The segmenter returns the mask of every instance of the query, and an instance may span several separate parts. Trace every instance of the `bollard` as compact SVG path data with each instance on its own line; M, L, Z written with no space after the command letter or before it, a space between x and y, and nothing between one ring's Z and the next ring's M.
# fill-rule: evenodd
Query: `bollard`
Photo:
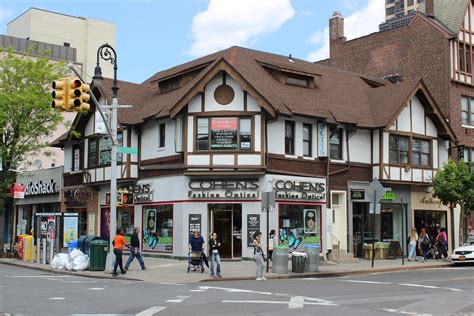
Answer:
M51 239L50 242L50 253L49 262L50 264L53 260L54 256L54 240Z
M31 241L31 248L30 259L30 263L33 264L34 262L34 252L35 248L34 243L34 239L32 236Z
M43 243L43 264L46 265L46 253L47 243L46 239L42 239Z
M41 240L40 238L36 238L37 252L36 250L37 264L40 264L41 260L40 262L41 252Z
M28 245L29 247L28 243L24 237L23 239L23 261L25 262L27 261Z

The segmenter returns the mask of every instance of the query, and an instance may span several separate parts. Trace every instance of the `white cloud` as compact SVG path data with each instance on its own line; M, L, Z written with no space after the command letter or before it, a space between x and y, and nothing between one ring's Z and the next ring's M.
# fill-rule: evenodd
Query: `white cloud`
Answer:
M385 9L383 3L379 0L369 0L366 6L362 7L360 10L353 13L344 19L344 34L348 40L356 38L378 31L378 25L385 19ZM319 30L312 35L309 40L311 43L322 44L320 48L308 54L307 59L311 61L318 61L329 57L329 29L327 26L323 31ZM321 33L323 37L323 42L317 40L321 38Z
M237 1L221 0L210 0L207 10L194 16L192 24L192 43L187 53L194 56L200 56L235 45L244 45L253 43L266 34L278 30L281 26L295 15L295 11L289 0L241 0Z

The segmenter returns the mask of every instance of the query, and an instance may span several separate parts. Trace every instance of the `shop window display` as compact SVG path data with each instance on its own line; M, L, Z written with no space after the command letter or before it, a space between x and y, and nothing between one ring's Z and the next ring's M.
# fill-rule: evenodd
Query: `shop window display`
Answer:
M308 244L321 246L321 207L312 205L280 205L279 212L279 240L280 245L286 245L290 248L290 252L295 251L304 251L304 246Z
M144 207L143 216L143 241L142 243L143 251L172 253L173 249L173 205L161 205L157 206Z

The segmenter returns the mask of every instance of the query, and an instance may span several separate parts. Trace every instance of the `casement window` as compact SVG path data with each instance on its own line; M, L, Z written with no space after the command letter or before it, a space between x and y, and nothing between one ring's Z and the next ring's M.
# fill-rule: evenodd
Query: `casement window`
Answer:
M73 159L72 170L73 172L80 171L81 167L81 150L80 146L76 145L74 145L73 148Z
M474 148L464 147L464 159L463 157L464 162L474 162Z
M431 142L429 140L425 140L413 138L412 141L412 158L411 156L412 165L417 166L431 166L431 153L430 146Z
M342 152L343 147L342 146L342 129L338 128L331 128L330 133L330 158L333 159L338 160L342 160L343 157Z
M159 138L158 136L159 142L159 148L163 148L165 147L166 129L166 125L165 123L161 123L160 125L159 123Z
M309 87L309 81L307 78L301 77L291 76L287 76L287 84L290 85L305 87Z
M303 126L303 156L310 157L312 156L312 126L313 125L304 123Z
M211 118L197 118L196 145L196 149L199 151L214 150L250 150L252 147L252 122L251 118L227 117L215 117Z
M294 155L295 153L295 123L292 121L285 121L285 154L290 155Z
M389 160L391 164L408 164L409 160L408 161L409 145L409 138L395 135L390 135L390 141L389 139L390 147L390 156Z
M100 137L88 138L88 168L107 165L111 163L111 156L112 142L109 136L102 136ZM117 144L121 146L123 143L123 135L121 132L117 134ZM117 155L117 162L122 162L123 158L123 154L119 153Z
M474 98L464 97L464 95L461 99L461 112L462 124L465 125L469 125L474 126Z

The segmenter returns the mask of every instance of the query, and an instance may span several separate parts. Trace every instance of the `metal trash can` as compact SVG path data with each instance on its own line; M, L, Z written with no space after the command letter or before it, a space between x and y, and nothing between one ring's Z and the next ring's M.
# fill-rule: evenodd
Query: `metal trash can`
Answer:
M108 242L104 240L98 240L94 240L89 243L89 251L90 255L89 268L90 271L105 271L106 260L108 249Z
M275 246L273 250L272 261L272 273L277 273L284 274L288 273L288 262L289 248L286 246Z
M68 246L68 254L69 254L74 250L78 248L78 241L76 240L71 240L73 241L69 241Z
M305 245L305 252L307 255L305 266L304 270L307 272L315 272L319 271L319 262L320 246L318 245Z
M306 257L302 255L292 255L292 272L297 273L303 273L305 268Z

